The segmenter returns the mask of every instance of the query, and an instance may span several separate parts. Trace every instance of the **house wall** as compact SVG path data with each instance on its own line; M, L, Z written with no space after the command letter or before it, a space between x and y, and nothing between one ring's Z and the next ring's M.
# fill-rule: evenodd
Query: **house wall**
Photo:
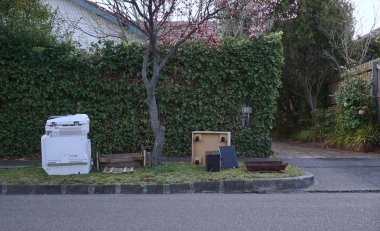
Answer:
M119 25L79 5L71 0L43 0L41 1L50 6L53 10L57 10L58 17L63 20L62 30L67 31L72 33L72 39L77 42L78 42L84 47L88 47L91 43L96 42L100 39L110 39L116 41L121 41L121 33L125 33L126 38L131 41L140 41L140 38L135 35L135 34L125 30L121 30Z

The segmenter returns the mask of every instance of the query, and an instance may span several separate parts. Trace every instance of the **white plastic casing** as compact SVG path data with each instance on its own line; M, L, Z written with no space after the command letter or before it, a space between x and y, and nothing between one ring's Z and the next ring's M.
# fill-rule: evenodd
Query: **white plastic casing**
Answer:
M54 118L47 121L45 127L46 134L41 137L42 161L42 166L48 175L59 175L82 174L86 174L90 172L91 168L91 142L87 137L89 130L89 123L90 121L87 115L83 114L79 114L75 115L72 115Z

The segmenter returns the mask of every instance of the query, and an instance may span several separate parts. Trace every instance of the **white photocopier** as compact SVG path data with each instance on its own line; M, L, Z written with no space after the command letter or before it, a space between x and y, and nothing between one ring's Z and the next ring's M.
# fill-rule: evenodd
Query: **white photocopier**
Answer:
M89 129L89 117L85 114L75 114L77 115L72 115L51 117L51 119L47 120L45 127L46 134L41 137L42 161L42 166L48 175L59 175L82 174L87 174L91 169L92 162L91 159L91 143L87 136Z

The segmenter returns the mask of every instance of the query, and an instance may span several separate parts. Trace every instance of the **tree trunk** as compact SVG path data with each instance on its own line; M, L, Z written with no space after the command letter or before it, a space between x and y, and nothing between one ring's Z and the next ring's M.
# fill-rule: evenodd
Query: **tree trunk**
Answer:
M161 154L163 150L164 146L165 128L165 127L161 125L160 121L159 121L157 104L155 95L153 94L148 94L148 98L146 102L148 107L150 117L151 127L153 131L154 137L154 143L153 147L152 154L153 165L158 165L160 162Z
M307 92L307 101L312 111L313 110L317 108L317 96L312 93L311 90Z

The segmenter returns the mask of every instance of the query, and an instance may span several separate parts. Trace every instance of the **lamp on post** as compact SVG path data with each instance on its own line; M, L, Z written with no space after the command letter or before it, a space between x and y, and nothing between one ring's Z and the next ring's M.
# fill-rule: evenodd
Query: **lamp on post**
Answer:
M243 113L242 124L242 128L246 128L249 127L249 122L250 114L252 114L252 107L244 106L241 107L241 112Z

